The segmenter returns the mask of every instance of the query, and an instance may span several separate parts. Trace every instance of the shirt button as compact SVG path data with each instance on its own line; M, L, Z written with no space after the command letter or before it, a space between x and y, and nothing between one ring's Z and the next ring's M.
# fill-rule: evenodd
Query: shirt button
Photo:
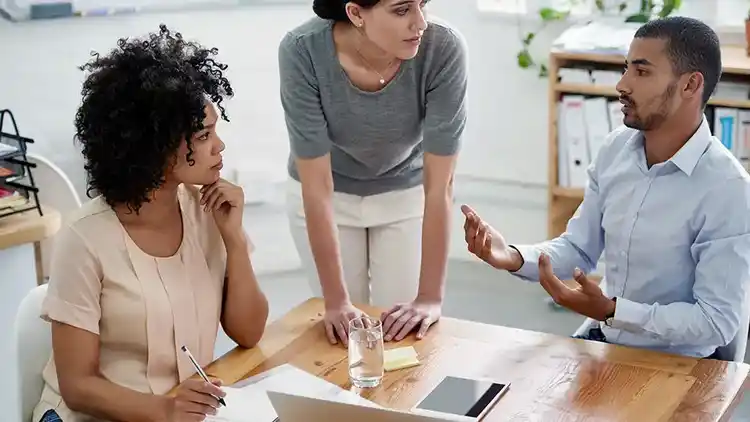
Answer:
M626 256L626 252L625 251L621 251L620 254L621 257L625 257Z

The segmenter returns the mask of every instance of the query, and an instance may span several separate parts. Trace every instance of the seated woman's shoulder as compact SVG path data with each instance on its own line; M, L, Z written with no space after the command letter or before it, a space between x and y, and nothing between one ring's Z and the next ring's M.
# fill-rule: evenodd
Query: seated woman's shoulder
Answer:
M112 210L101 197L96 197L82 204L78 209L63 215L63 230L71 229L83 235L89 233L93 235L97 233L102 234L101 230L112 230L112 218L115 214Z

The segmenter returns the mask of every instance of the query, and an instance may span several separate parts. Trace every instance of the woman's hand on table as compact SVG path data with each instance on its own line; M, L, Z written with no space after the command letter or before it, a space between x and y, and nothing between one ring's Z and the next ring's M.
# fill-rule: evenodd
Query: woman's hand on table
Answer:
M381 319L383 324L383 333L385 341L400 341L404 338L413 330L418 327L417 335L417 339L422 339L426 334L429 328L433 323L437 322L441 315L441 310L442 302L418 298L409 303L401 304L396 305L381 315Z
M352 319L360 317L366 314L348 302L332 306L326 306L324 320L326 334L331 344L338 344L337 337L339 338L344 346L348 346L348 341L349 323Z

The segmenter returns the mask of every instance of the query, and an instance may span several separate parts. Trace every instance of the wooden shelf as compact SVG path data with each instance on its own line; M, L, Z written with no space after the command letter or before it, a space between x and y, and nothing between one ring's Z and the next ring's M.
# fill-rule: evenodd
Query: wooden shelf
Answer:
M598 85L577 84L563 83L557 83L553 86L553 90L558 93L565 94L573 94L608 97L620 97L614 87ZM746 108L750 109L750 99L745 100L713 98L709 100L709 105L734 108Z
M723 73L738 75L750 75L750 58L744 46L731 45L733 46L722 46L722 53ZM603 54L581 53L575 53L553 50L551 53L551 58L558 62L585 62L612 65L625 65L625 57L618 54Z
M625 57L617 54L594 54L551 51L549 65L549 115L548 120L549 154L548 195L549 201L548 224L548 238L554 238L563 233L569 220L573 216L584 196L584 189L563 187L558 184L557 106L561 94L574 94L615 98L619 96L614 87L590 84L558 83L558 72L559 68L577 65L592 68L611 69L616 66L625 64ZM750 58L744 46L723 46L722 51L723 74L733 76L750 76ZM750 100L741 100L714 98L709 101L709 105L724 107L750 109Z

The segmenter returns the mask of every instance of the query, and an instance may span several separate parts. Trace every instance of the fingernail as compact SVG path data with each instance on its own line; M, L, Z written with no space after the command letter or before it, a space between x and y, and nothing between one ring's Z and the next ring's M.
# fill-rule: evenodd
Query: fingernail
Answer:
M579 277L582 275L582 272L577 266L574 270L574 277L578 278Z

